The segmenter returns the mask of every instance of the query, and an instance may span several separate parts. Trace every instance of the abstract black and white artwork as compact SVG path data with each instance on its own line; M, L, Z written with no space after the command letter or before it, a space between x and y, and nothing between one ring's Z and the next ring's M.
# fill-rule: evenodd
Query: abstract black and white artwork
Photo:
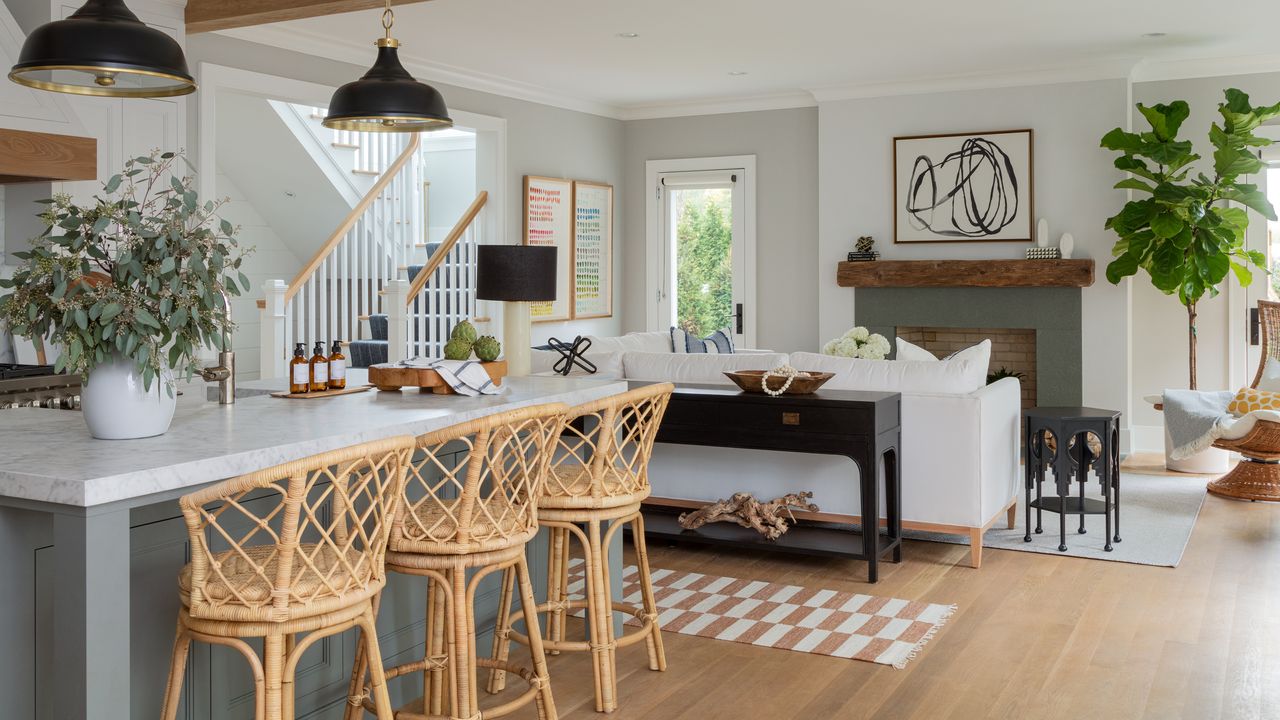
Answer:
M894 139L895 190L895 243L927 242L1033 241L1032 131L1027 130L903 137Z

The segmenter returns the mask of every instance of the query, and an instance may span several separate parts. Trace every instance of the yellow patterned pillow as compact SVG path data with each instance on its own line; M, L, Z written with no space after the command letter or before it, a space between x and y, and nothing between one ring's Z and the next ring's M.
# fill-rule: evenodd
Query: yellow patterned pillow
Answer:
M1244 388L1238 392L1228 406L1227 411L1237 416L1242 416L1257 410L1280 410L1280 392L1272 392L1248 388Z

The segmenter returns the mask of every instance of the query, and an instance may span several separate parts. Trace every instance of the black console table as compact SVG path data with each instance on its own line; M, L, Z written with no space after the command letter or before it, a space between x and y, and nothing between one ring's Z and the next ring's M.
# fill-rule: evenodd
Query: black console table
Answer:
M678 384L657 435L657 442L666 443L835 455L851 458L858 467L861 512L859 533L847 525L828 523L799 523L776 541L768 541L752 530L727 523L713 523L694 531L681 528L670 505L651 503L644 507L646 535L661 539L744 546L806 554L851 557L868 562L868 582L878 581L878 561L889 552L894 563L901 560L901 484L898 463L900 440L900 395L896 393L820 390L815 394L772 397L723 386ZM886 535L879 532L879 477L883 477L887 519ZM649 383L631 382L632 388Z

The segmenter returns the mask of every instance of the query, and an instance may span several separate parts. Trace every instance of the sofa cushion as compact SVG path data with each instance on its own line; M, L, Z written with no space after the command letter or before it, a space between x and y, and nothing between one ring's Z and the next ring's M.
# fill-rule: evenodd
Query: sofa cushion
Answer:
M956 351L941 359L942 362L962 360L967 360L976 362L984 368L984 372L989 368L992 345L990 339L985 339L975 345ZM896 341L897 349L895 359L911 361L939 361L936 357L929 351L906 341L899 337Z
M665 352L672 352L671 338L668 332L656 331L654 332L634 332L618 337L603 337L591 335L586 336L592 341L590 352L626 352L631 351L660 353Z
M732 382L722 374L727 371L750 370L769 370L788 363L788 355L779 353L724 354L687 354L628 352L623 355L623 370L627 379L635 380L728 384Z
M834 389L913 393L968 394L986 385L986 363L973 360L928 361L906 361L872 360L836 357L812 353L792 353L790 363L799 370L831 372L836 375L823 387Z
M596 365L597 371L594 376L604 378L622 378L622 352L597 352L590 350L581 357ZM554 366L563 357L559 351L534 349L531 352L531 373L536 374L554 373ZM570 373L571 377L591 376L592 374L575 365Z

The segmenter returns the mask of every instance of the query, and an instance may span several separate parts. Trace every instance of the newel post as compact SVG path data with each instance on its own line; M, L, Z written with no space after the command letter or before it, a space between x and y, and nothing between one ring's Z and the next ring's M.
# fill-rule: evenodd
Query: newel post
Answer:
M401 279L387 281L384 287L383 293L388 321L387 341L388 345L388 363L398 363L407 359L407 345L409 316L407 307L410 285L409 281Z
M286 325L285 300L288 286L285 281L278 279L264 281L263 286L264 301L259 305L261 315L260 334L260 379L287 377L287 365L288 351L285 334Z

